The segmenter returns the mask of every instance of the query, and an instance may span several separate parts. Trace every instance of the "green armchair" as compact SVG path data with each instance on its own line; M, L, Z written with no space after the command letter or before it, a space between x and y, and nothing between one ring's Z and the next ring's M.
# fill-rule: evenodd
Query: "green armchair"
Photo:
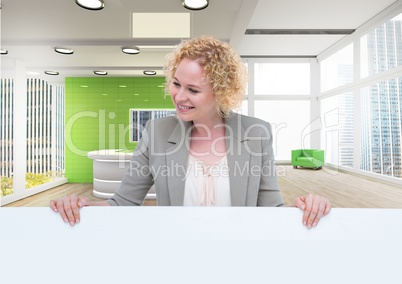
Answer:
M303 167L312 168L317 169L315 170L321 169L324 164L324 150L306 149L300 149L296 150L292 150L292 158L291 162L295 170L298 166Z

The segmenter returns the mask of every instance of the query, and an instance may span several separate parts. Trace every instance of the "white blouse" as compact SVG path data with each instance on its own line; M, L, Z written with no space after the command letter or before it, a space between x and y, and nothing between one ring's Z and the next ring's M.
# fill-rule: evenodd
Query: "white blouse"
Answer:
M226 155L218 162L212 165L206 165L203 161L199 160L190 154L188 164L185 185L184 206L231 206L230 186L229 177L229 170L227 164L227 159Z

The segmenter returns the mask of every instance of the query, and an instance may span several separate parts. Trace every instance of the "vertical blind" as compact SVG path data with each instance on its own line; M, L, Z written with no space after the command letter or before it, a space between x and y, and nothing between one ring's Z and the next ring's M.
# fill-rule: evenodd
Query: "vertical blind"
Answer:
M55 178L64 175L64 87L50 85L43 80L37 79L27 79L27 141L27 173L45 173L52 172ZM13 84L13 79L1 79L0 102L0 119L1 117L0 130L1 176L8 177L12 177L13 169L13 117L14 113L13 102L14 91Z
M11 177L13 170L13 109L13 98L14 94L13 89L13 80L9 79L1 79L0 84L1 89L0 92L0 116L1 120L0 127L0 148L1 176Z

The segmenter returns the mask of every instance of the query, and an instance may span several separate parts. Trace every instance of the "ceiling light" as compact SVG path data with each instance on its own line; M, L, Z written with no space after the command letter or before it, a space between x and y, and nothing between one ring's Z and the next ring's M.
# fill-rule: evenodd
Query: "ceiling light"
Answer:
M140 53L140 49L138 47L134 46L130 47L122 47L122 51L127 54L138 54Z
M102 75L103 76L108 74L108 72L106 71L94 71L94 74L98 75Z
M60 47L56 47L54 48L55 52L62 54L66 54L69 55L74 53L73 49L69 48Z
M50 75L59 75L59 72L55 71L44 71L45 74Z
M151 75L156 75L156 71L148 70L147 70L143 71L143 73L144 75L148 75L153 76Z
M6 49L0 49L0 54L4 55L8 54L8 50Z
M76 4L78 4L80 7L91 10L100 10L104 8L104 1L102 0L75 0Z
M186 8L190 10L202 10L206 8L209 4L209 1L207 0L182 0L182 5Z

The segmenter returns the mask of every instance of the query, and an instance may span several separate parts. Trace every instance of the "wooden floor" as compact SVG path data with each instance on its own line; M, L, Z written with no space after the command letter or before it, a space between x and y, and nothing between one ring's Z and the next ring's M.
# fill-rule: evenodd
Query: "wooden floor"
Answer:
M284 200L286 204L292 204L295 198L309 193L318 194L327 197L331 202L333 207L344 208L402 208L402 187L381 182L364 177L338 172L333 172L326 169L319 170L301 169L294 169L290 166L278 166L278 180ZM66 184L55 188L15 202L7 205L4 207L16 207L21 206L40 207L44 207L49 205L50 200L63 196L71 194L83 195L93 200L101 200L92 195L92 184ZM152 206L157 204L154 200L146 200L145 205Z

